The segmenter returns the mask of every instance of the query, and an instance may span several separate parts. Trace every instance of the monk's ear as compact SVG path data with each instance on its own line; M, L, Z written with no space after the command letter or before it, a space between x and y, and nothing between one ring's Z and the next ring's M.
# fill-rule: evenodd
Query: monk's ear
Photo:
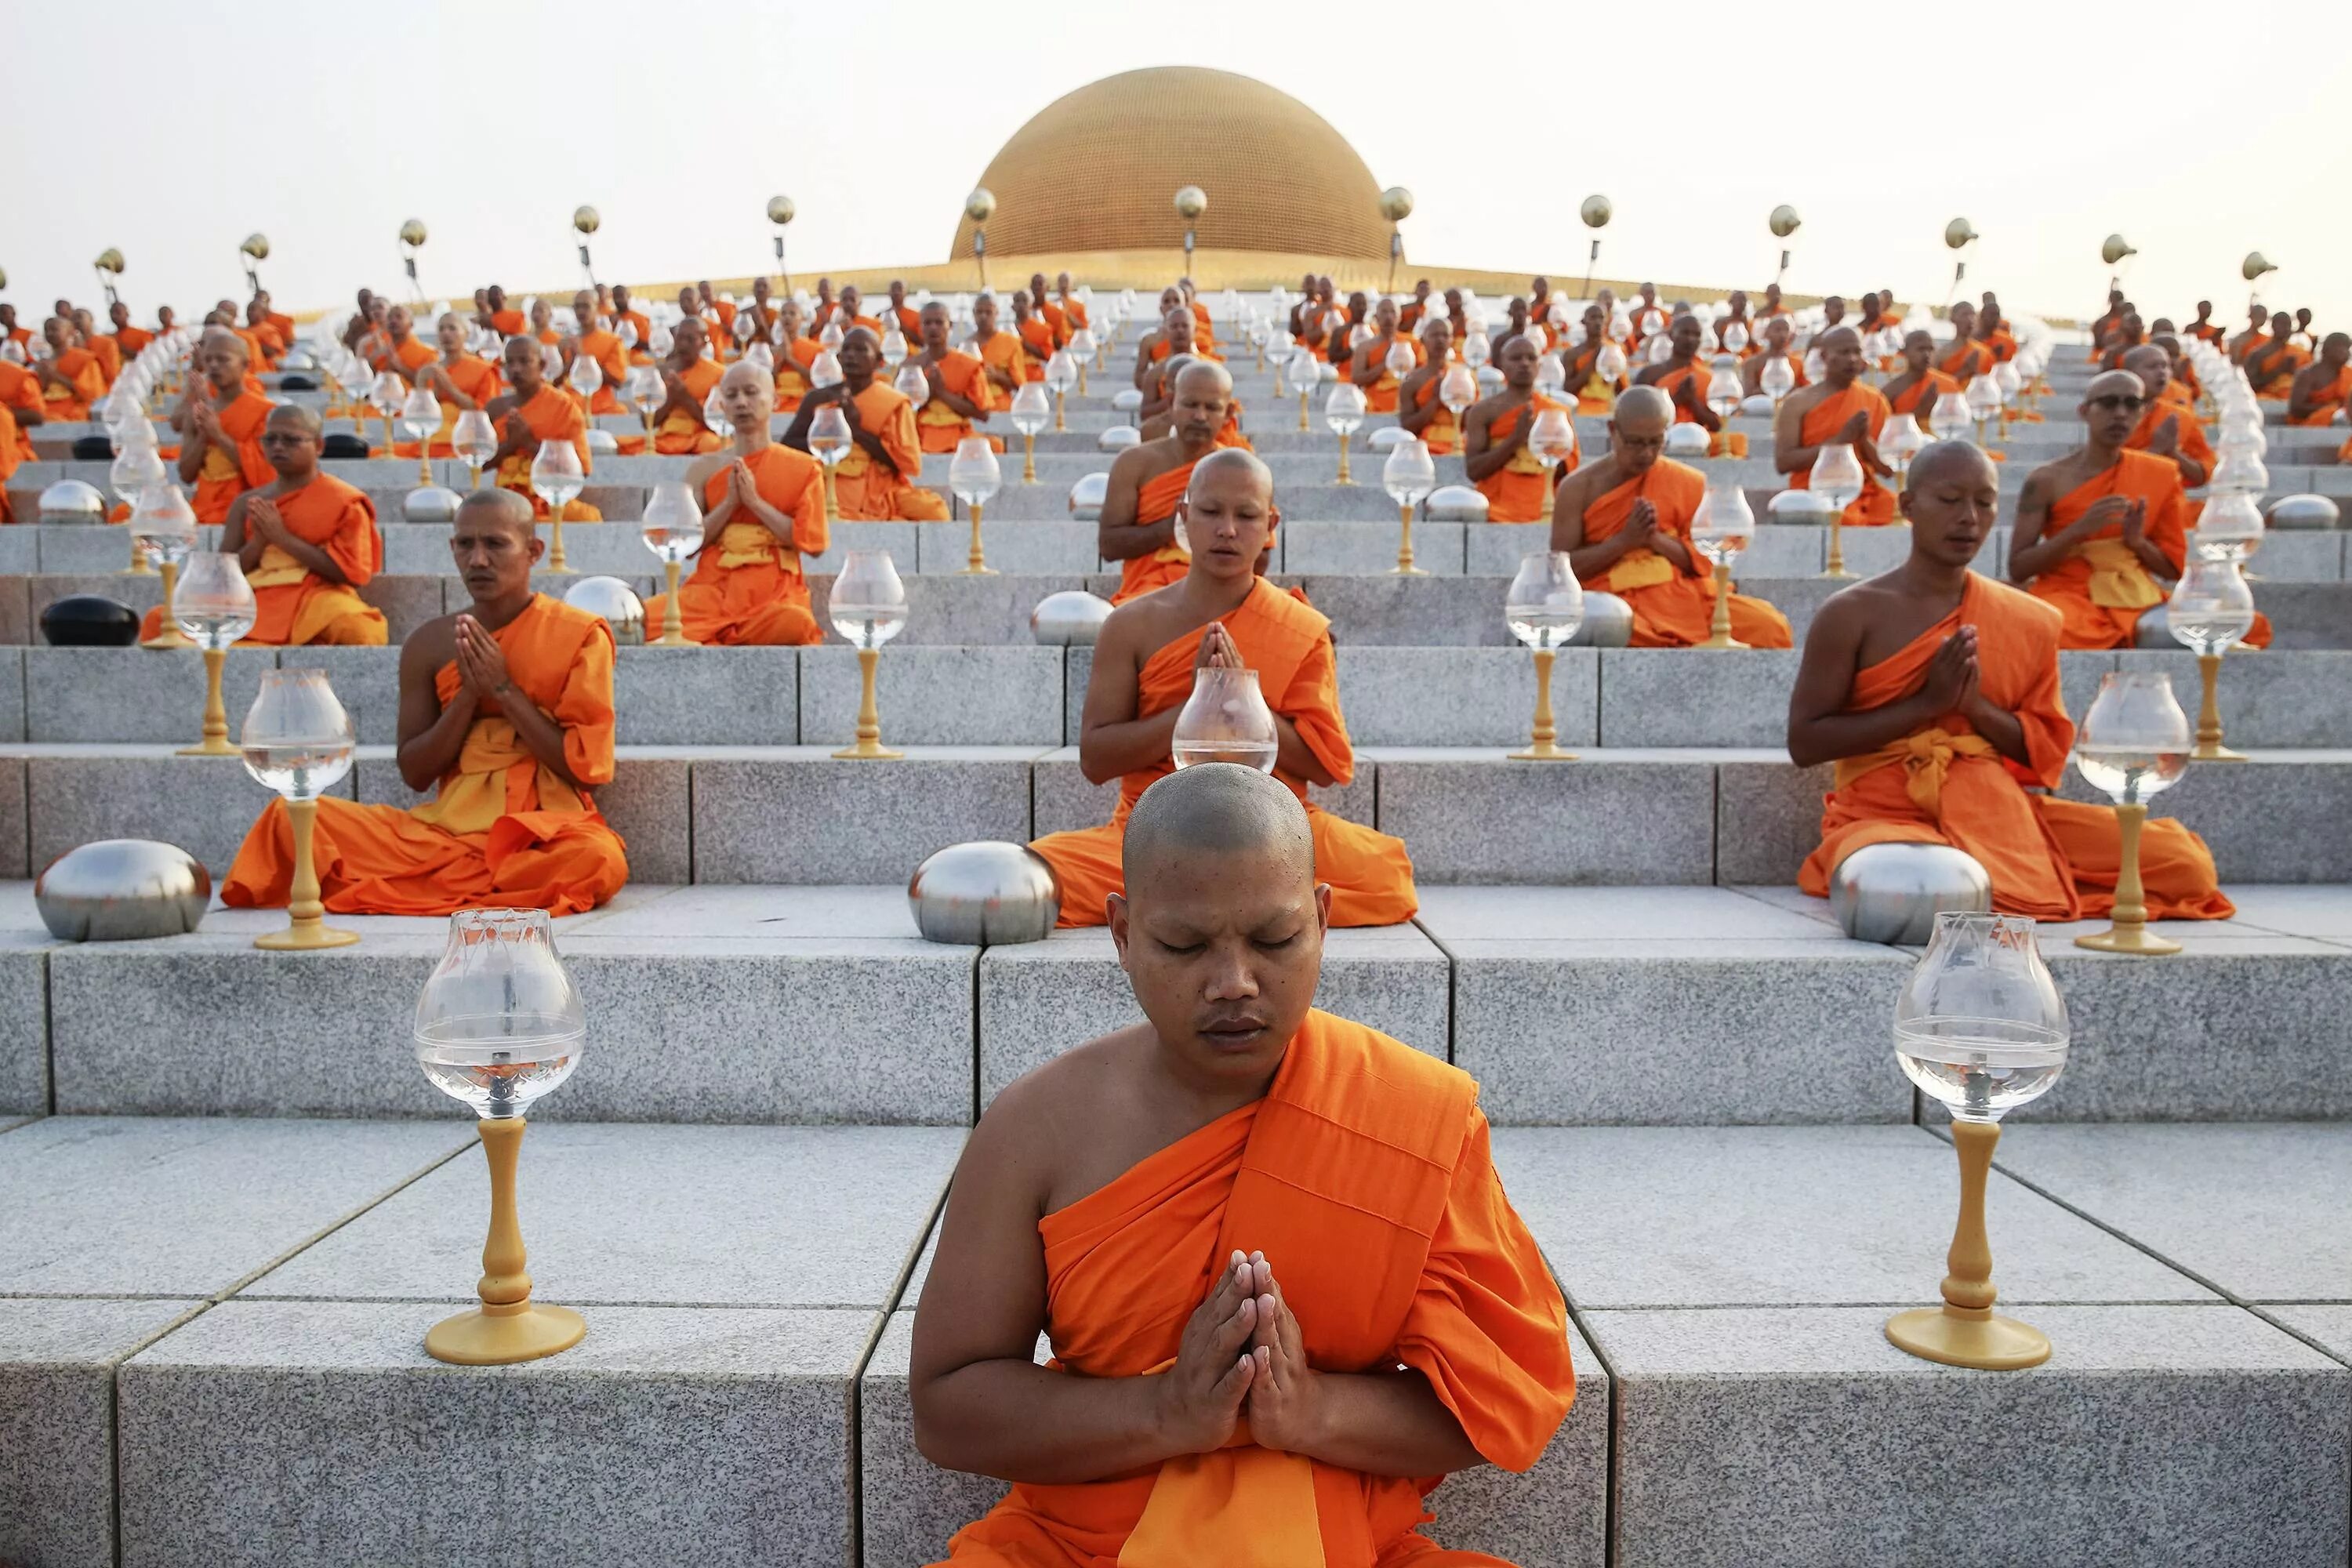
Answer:
M1327 936L1329 928L1332 889L1328 883L1318 882L1315 889L1315 897L1319 931Z
M546 551L546 541L538 534L534 524L526 542L526 552L530 560L535 564L541 560Z
M1121 893L1108 894L1106 900L1107 923L1114 942L1121 968L1126 970L1129 934L1129 910L1128 902Z

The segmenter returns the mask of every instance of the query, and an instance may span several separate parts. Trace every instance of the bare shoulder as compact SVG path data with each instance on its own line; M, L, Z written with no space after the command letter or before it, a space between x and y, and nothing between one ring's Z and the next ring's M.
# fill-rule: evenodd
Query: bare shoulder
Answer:
M412 632L403 643L399 668L404 681L419 676L429 680L434 671L456 656L455 631L457 614L451 614L426 622Z
M1568 475L1561 482L1556 493L1555 508L1569 503L1581 504L1607 485L1613 485L1616 478L1613 454L1580 467Z
M712 477L731 467L739 456L730 446L696 458L686 471L685 481L699 501L703 488Z
M1087 1152L1101 1142L1103 1129L1120 1124L1128 1097L1120 1092L1128 1079L1123 1068L1149 1038L1149 1025L1139 1025L1121 1032L1090 1040L1025 1073L1001 1090L981 1116L965 1154L965 1173L993 1182L1011 1182L1017 1190L1034 1196L1041 1215L1065 1165L1087 1163Z
M485 413L494 419L500 419L519 406L519 394L509 390L499 394L490 399L486 405Z
M1782 399L1780 407L1780 413L1785 416L1792 411L1800 416L1824 400L1829 395L1830 389L1826 382L1821 382L1798 389Z
M1108 484L1114 490L1122 486L1139 487L1142 483L1174 466L1171 449L1177 446L1172 437L1140 443L1123 451L1115 458L1108 474Z

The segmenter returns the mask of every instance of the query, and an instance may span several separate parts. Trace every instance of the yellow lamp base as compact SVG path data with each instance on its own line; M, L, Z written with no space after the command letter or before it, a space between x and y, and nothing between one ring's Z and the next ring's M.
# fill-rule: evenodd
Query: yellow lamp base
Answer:
M1858 581L1858 574L1842 568L1826 570L1820 574L1820 580L1839 581Z
M964 575L995 575L1000 574L997 569L982 565L968 565L954 574Z
M2191 762L2213 762L2231 763L2246 762L2246 754L2221 744L2217 742L2199 743L2189 755Z
M1508 753L1508 760L1548 761L1568 762L1579 760L1577 753L1560 749L1552 741L1532 742L1527 749Z
M1692 646L1696 648L1710 649L1748 649L1751 646L1733 637L1728 633L1714 634L1700 643Z
M525 1302L519 1309L475 1308L442 1321L429 1330L425 1341L427 1353L438 1361L465 1365L499 1365L545 1358L572 1347L583 1338L587 1327L580 1312L563 1307Z
M175 754L181 756L234 758L241 757L241 751L224 737L209 737L198 744L178 750Z
M254 944L257 948L272 951L306 951L336 948L356 944L362 940L358 932L329 927L319 921L295 922L285 928L256 937Z
M152 637L142 639L140 645L142 648L163 650L175 650L197 647L195 643L167 623L158 634Z
M663 634L647 646L670 647L699 646L683 634L682 626L671 623Z
M877 740L861 740L851 745L830 753L835 760L901 760L906 753L883 747Z
M2183 951L2182 943L2153 935L2143 924L2116 924L2105 931L2074 938L2075 945L2084 949L2119 953L2155 956L2176 954Z
M1946 1307L1906 1310L1889 1319L1885 1331L1889 1341L1906 1353L1948 1365L1994 1371L2017 1370L2043 1363L2053 1352L2050 1340L2040 1331L2018 1321L1983 1310L1980 1316Z

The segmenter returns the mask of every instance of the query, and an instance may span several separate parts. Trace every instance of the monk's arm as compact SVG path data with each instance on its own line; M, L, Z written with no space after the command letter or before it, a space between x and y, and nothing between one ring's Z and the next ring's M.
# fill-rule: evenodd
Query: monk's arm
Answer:
M663 379L667 395L662 407L655 412L654 422L657 425L664 423L674 412L690 419L698 426L707 428L700 402L695 398L680 374L664 369Z
M1963 706L1962 712L1973 731L2005 757L2030 769L2034 765L2029 748L2023 724L2016 713L1985 698L1980 692Z
M233 501L225 520L220 547L221 553L236 555L242 570L249 573L257 568L265 542L246 527L247 508L255 492L247 491L240 495Z
M1819 450L1818 446L1804 446L1801 441L1802 409L1793 398L1784 398L1775 415L1774 439L1775 471L1785 474L1809 470Z
M506 685L492 694L498 700L500 713L509 721L516 734L538 762L576 790L588 787L573 772L566 749L567 727L535 705L520 687L513 682L510 672Z
M445 708L438 702L434 675L453 636L447 622L422 629L404 644L400 659L399 737L396 758L404 782L414 791L425 792L455 766L477 711L477 700L463 682Z
M348 585L348 580L341 567L326 549L303 540L289 528L283 528L279 538L269 541L309 573L332 584Z
M838 395L827 395L832 388L814 390L803 397L783 436L779 438L782 444L805 453L811 450L808 442L809 430L815 415L821 408L841 400Z
M1147 556L1175 542L1175 515L1146 525L1137 522L1143 459L1132 451L1124 453L1114 461L1097 525L1099 556L1106 561L1122 561Z
M1410 378L1400 385L1396 416L1400 426L1419 437L1444 407L1442 401L1434 395L1424 403L1416 402L1422 377ZM1433 368L1426 374L1441 374L1442 371Z
M2298 372L2291 387L2288 410L2289 420L2297 422L2309 419L2324 406L2332 406L2333 399L2324 401L2315 395L2323 388L2332 387L2335 379L2323 366L2315 363ZM2193 487L2196 482L2184 479L2184 482Z
M720 500L704 512L703 549L713 548L721 531L733 521L738 505L733 487L730 485L722 489ZM698 498L704 495L710 478L729 467L735 459L730 450L698 458L688 468L685 482L690 492Z
M2039 473L2028 476L2012 524L2008 574L2013 583L2023 584L2058 565L2073 553L2078 538L2111 520L2116 509L2106 504L2120 498L2101 498L2079 519L2047 538L2043 537L2049 520L2052 485Z
M1874 752L1929 724L1950 707L1933 676L1919 691L1881 707L1857 711L1843 711L1860 660L1858 653L1867 613L1856 604L1832 599L1818 612L1808 635L1790 704L1787 749L1797 766L1808 767Z
M1508 463L1517 449L1517 443L1493 444L1490 436L1492 410L1483 412L1475 407L1465 413L1463 432L1463 447L1465 477L1474 483L1500 472ZM1517 429L1524 431L1528 422L1523 419Z
M981 405L950 389L945 384L944 377L936 374L936 367L932 367L934 373L929 376L931 399L960 417L968 420L986 420L989 411Z
M1377 346L1379 340L1375 340L1354 353L1349 374L1352 383L1359 387L1370 387L1377 384L1385 372L1384 357L1376 360L1369 351Z
M1149 718L1137 718L1140 665L1131 625L1119 625L1116 611L1112 621L1105 623L1095 653L1082 715L1080 770L1090 783L1104 784L1158 765L1171 756L1175 724L1182 705L1174 705Z
M1630 531L1622 529L1606 540L1589 544L1585 542L1584 510L1590 498L1583 472L1568 475L1556 490L1549 548L1555 552L1565 552L1570 556L1571 570L1582 580L1606 570L1632 548Z

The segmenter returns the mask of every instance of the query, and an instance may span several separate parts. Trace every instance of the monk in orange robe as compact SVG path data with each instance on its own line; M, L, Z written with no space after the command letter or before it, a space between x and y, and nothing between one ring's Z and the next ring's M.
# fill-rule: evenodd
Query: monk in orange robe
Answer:
M562 347L564 335L558 331L554 323L554 307L551 301L543 298L535 300L530 307L529 334L542 345Z
M586 418L575 396L545 382L540 346L529 337L508 338L501 353L508 391L493 400L486 410L500 432L500 444L489 464L497 487L525 499L537 519L550 516L546 502L531 487L531 468L542 441L568 441L577 452L583 479L593 472L593 462L586 438ZM576 497L566 502L562 521L602 521L601 511Z
M2189 404L2170 395L2181 392L2178 382L2171 379L2171 359L2166 350L2152 342L2126 353L2123 367L2141 379L2145 398L2138 423L2124 445L2127 450L2147 451L2173 460L2184 488L2201 488L2210 477L2217 458ZM2190 522L2202 506L2195 502L2183 522Z
M703 354L709 333L699 316L686 316L674 328L672 351L659 367L667 398L655 413L653 450L658 455L703 455L718 451L726 441L709 427L702 410L723 374L723 367Z
M1197 463L1220 448L1218 434L1227 418L1234 390L1230 374L1214 361L1191 360L1175 377L1170 411L1171 433L1121 451L1112 464L1097 526L1099 558L1120 563L1121 583L1111 602L1118 606L1183 578L1192 557L1177 540L1178 510L1190 487Z
M1090 316L1085 302L1074 293L1071 274L1066 270L1057 274L1055 291L1064 318L1073 337L1076 331L1090 328Z
M686 480L699 494L704 509L704 542L677 596L683 632L695 643L719 646L808 646L823 641L823 631L813 616L803 556L824 552L829 540L821 463L771 438L768 417L773 401L772 378L756 362L740 361L722 374L719 394L734 432L729 449L701 457L689 468ZM670 606L667 595L649 599L645 606L648 639L665 635Z
M709 279L698 281L697 288L707 326L712 327L712 339L723 356L739 341L736 334L737 305L717 293Z
M909 1390L920 1449L938 1465L1011 1479L1011 1495L947 1544L946 1563L986 1568L1194 1568L1223 1563L1507 1568L1492 1556L1444 1550L1419 1532L1443 1475L1484 1463L1523 1471L1540 1457L1575 1395L1562 1300L1496 1178L1475 1084L1458 1069L1354 1023L1310 1009L1333 890L1307 814L1274 781L1231 763L1201 765L1154 783L1130 818L1128 891L1112 899L1111 932L1145 1022L1068 1051L1005 1089L984 1113L961 1163L916 1324ZM1032 1364L1039 1334L1051 1335L1055 1362Z
M908 362L925 376L930 395L916 413L919 443L923 452L952 453L962 440L977 437L986 439L993 450L1003 451L1003 439L975 427L987 421L994 402L984 363L975 355L957 351L950 346L951 318L946 303L935 300L925 305L918 315L920 353Z
M2197 306L2197 314L2185 330L2187 335L2203 340L2218 347L2222 346L2224 340L2224 329L2211 319L2213 306L2211 300L2199 300Z
M848 415L852 445L835 468L834 485L837 514L844 521L947 521L950 515L943 497L920 484L922 459L912 405L907 397L876 374L880 360L878 338L863 327L848 331L836 353L843 371L843 381L809 393L783 438L787 445L809 453L809 431L817 412L837 404Z
M2352 336L2336 331L2323 341L2317 359L2297 372L2289 392L2288 422L2295 426L2327 426L2352 398Z
M1636 387L1619 399L1611 419L1611 449L1562 480L1555 498L1549 548L1566 553L1584 587L1612 593L1626 601L1633 615L1632 647L1687 647L1707 640L1717 591L1712 565L1689 542L1691 521L1707 489L1703 473L1663 457L1666 432L1673 421L1673 405L1657 387ZM1748 647L1785 648L1793 645L1787 617L1761 599L1734 594L1727 600L1732 637Z
M1179 582L1121 605L1100 630L1084 712L1080 763L1090 781L1122 780L1119 799L1108 824L1048 836L1034 845L1054 868L1061 889L1061 926L1102 924L1108 896L1121 890L1121 845L1129 815L1147 785L1173 769L1170 748L1177 713L1192 691L1197 668L1254 668L1279 733L1274 774L1303 801L1307 784L1343 784L1353 777L1354 759L1340 711L1328 619L1256 574L1276 521L1270 471L1252 454L1226 449L1197 461L1181 515L1196 553ZM1386 925L1409 919L1417 908L1410 858L1402 841L1308 806L1318 875L1333 886L1331 919L1339 925Z
M1172 287L1162 291L1153 320L1156 324L1139 338L1133 379L1139 387L1150 365L1167 357L1171 352L1192 352L1189 345L1195 341L1195 324L1185 309L1181 291ZM1172 351L1165 342L1167 317L1179 310L1187 314L1185 349ZM1318 329L1315 334L1315 346L1319 358L1323 335Z
M40 384L46 420L52 423L76 423L89 420L90 406L105 396L105 383L97 357L88 349L79 346L70 321L52 316L44 323L44 336L52 352L49 358L33 360L29 368Z
M1645 365L1636 376L1636 384L1654 386L1669 398L1675 424L1694 424L1710 432L1708 457L1744 458L1749 454L1747 436L1725 429L1725 420L1708 405L1714 377L1710 368L1699 363L1696 355L1704 339L1704 327L1695 316L1685 313L1675 318L1668 330L1672 351L1667 360Z
M1422 363L1423 350L1416 341L1400 334L1397 307L1392 301L1383 297L1372 311L1374 335L1355 350L1349 373L1351 381L1365 393L1368 411L1380 414L1397 413L1401 375L1387 363L1393 350L1402 344L1412 357L1416 368Z
M461 413L482 410L504 390L498 366L466 349L465 320L454 311L443 313L436 323L436 344L440 357L421 366L415 374L415 384L432 390L440 405L440 426L429 440L428 452L434 458L456 456L452 443L456 422ZM419 456L416 442L395 444L394 456L406 458Z
M1044 274L1036 271L1029 279L1026 292L1034 313L1045 325L1051 335L1050 341L1055 349L1066 345L1072 331L1066 314L1048 291Z
M1832 595L1814 616L1790 705L1789 752L1800 767L1835 762L1834 791L1825 799L1822 843L1800 869L1799 887L1822 898L1839 862L1857 849L1879 842L1945 844L1967 852L1987 869L1996 910L2053 921L2109 915L2121 857L2113 810L2028 792L2057 789L2075 735L2060 694L2061 615L2050 605L1968 569L1997 516L2000 489L1995 468L1976 447L1956 440L1929 447L1911 466L1904 502L1912 524L1912 554L1901 567ZM2141 869L2150 919L2223 919L2233 913L2204 843L2175 820L2150 820L2141 838Z
M625 285L614 284L611 292L612 306L608 318L612 329L626 345L627 363L634 365L652 364L655 361L650 347L651 323L646 315L633 308L629 291Z
M1791 489L1810 489L1810 469L1822 447L1832 444L1851 445L1863 470L1863 490L1843 513L1843 526L1880 526L1895 521L1895 497L1880 481L1894 471L1879 456L1875 443L1890 412L1885 396L1858 379L1866 361L1857 335L1849 328L1838 328L1815 342L1823 358L1824 378L1821 384L1801 388L1782 400L1775 415L1775 465Z
M1933 338L1924 329L1907 332L1904 339L1904 368L1887 379L1880 389L1893 414L1911 414L1923 431L1932 433L1932 413L1937 401L1945 395L1961 392L1961 384L1932 363L1936 351ZM1951 432L1956 439L1965 432Z
M598 416L630 412L619 400L618 390L626 379L629 357L619 336L598 324L593 293L584 289L575 292L572 304L578 329L563 344L563 383L568 389L573 364L582 354L596 362L604 380L593 395L588 412Z
M1183 302L1194 319L1194 334L1196 342L1211 347L1214 346L1214 329L1211 312L1198 299L1196 287L1190 276L1178 279L1177 288ZM1363 314L1360 311L1355 319L1361 320Z
M2072 649L2130 647L2142 613L2165 601L2186 560L2186 501L2179 469L2168 455L2126 449L2124 444L2140 422L2146 397L2140 378L2128 371L2104 372L2089 383L2079 408L2087 434L2083 447L2029 474L2012 525L2009 567L2011 580L2062 612L2062 647ZM2260 648L2271 641L2270 624L2259 613L2244 644Z
M6 485L20 464L28 459L24 454L30 449L16 424L13 412L5 404L0 404L0 525L15 521L12 506L6 495Z
M1180 306L1163 316L1161 328L1140 343L1134 384L1140 388L1148 385L1153 366L1178 355L1222 363L1223 356L1198 337L1192 317Z
M1978 374L1990 373L1994 363L1992 351L1975 339L1976 315L1975 308L1963 300L1952 305L1949 315L1954 333L1950 347L1937 359L1937 367L1963 386Z
M1433 456L1448 455L1457 449L1461 436L1454 411L1446 406L1442 396L1446 374L1457 365L1467 372L1468 366L1454 356L1451 326L1441 314L1426 320L1418 340L1421 365L1398 384L1398 425L1423 441Z
M1428 318L1431 305L1431 282L1426 278L1416 280L1412 294L1406 299L1400 310L1400 329L1419 337L1423 324Z
M1792 374L1791 390L1801 390L1811 384L1801 359L1790 352L1793 335L1790 317L1785 313L1762 320L1759 347L1741 363L1743 396L1765 395L1763 374L1774 361L1787 363Z
M1534 420L1546 411L1569 412L1569 407L1535 390L1535 373L1539 355L1533 340L1524 335L1507 340L1496 355L1506 383L1503 390L1472 405L1463 416L1465 471L1473 485L1489 500L1488 521L1496 523L1533 522L1542 518L1545 501L1562 475L1575 471L1579 462L1570 416L1570 451L1557 467L1528 448Z
M405 307L394 305L387 312L385 329L389 338L386 363L413 386L422 370L439 357L436 348L415 338L413 316Z
M259 442L275 477L270 483L236 496L226 519L219 549L236 555L256 597L257 619L241 643L277 646L383 646L388 638L385 617L355 592L383 569L383 547L373 504L364 492L318 469L323 432L320 416L305 405L273 406ZM142 637L154 637L163 627L163 605L147 611Z
M111 337L96 331L94 319L89 310L77 308L70 318L77 345L89 351L98 362L102 387L110 391L121 370L123 362L119 343Z
M2269 337L2248 349L2242 361L2248 381L2258 398L2284 402L2289 399L2292 386L2299 372L2311 363L2311 353L2294 341L2294 319L2288 312L2281 311L2273 314Z
M1027 290L1018 290L1011 297L1014 332L1021 342L1023 350L1023 377L1025 382L1041 382L1045 380L1045 367L1057 347L1050 324L1035 311Z
M1629 384L1622 370L1611 381L1599 374L1600 356L1612 343L1607 336L1608 314L1598 303L1586 307L1582 321L1584 331L1581 341L1563 350L1564 388L1575 390L1577 412L1581 415L1604 416L1612 409L1615 399Z
M991 390L992 406L1007 407L1026 380L1025 352L1019 335L999 328L996 303L992 296L982 294L972 304L974 332L965 350L982 360Z
M776 389L776 413L794 413L813 384L808 374L817 356L824 351L818 341L803 333L803 317L799 304L790 300L781 301L774 313L772 333L779 341L770 345Z
M262 300L257 298L247 304L245 328L260 345L262 368L275 372L291 342L290 337L272 320Z
M602 617L530 591L530 573L543 549L527 509L507 490L471 491L459 509L450 546L473 602L467 610L426 623L402 647L398 763L411 789L435 785L435 797L407 810L324 796L319 803L313 853L324 906L333 912L435 915L483 905L539 908L559 916L597 908L623 887L628 872L624 845L597 811L590 792L614 776L614 639ZM292 835L282 801L273 800L242 846L221 890L229 907L277 907L287 902L292 876Z
M485 290L486 325L502 338L521 335L529 329L523 313L509 304L507 296L501 286L493 283Z
M2247 329L2229 339L2226 347L2227 355L2232 363L2242 365L2247 355L2274 340L2264 331L2272 320L2271 314L2257 301L2249 304L2249 323Z
M276 475L260 445L263 431L275 404L246 385L248 352L243 340L225 331L208 329L198 347L196 367L201 374L191 377L180 408L173 415L171 425L182 436L176 468L181 481L194 484L191 505L200 524L224 523L236 499L247 490L269 483Z
M861 326L874 334L878 344L884 323L877 317L864 313L861 308L863 299L861 291L853 285L845 285L841 291L832 323L839 326L845 333Z
M37 460L29 435L29 430L47 422L47 405L38 378L28 370L8 360L0 359L0 408L6 408L12 416L13 447L19 461Z
M124 363L130 363L153 341L154 334L132 324L130 308L118 300L110 308L109 316L114 329L112 333Z

